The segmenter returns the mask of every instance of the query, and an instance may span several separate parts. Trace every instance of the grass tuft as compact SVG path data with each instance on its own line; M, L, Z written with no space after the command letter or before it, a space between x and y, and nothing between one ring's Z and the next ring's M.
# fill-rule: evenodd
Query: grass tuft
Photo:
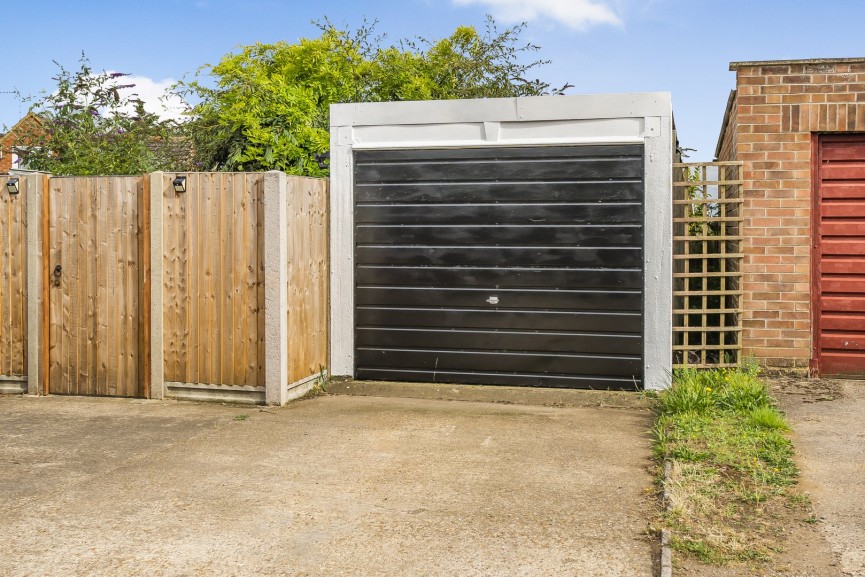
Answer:
M789 488L795 484L798 472L793 460L793 447L787 435L789 427L784 417L777 409L764 383L759 379L756 366L748 366L742 369L681 370L674 372L672 388L657 395L658 414L653 428L655 457L659 460L671 459L673 473L668 489L675 508L663 516L662 523L674 529L677 539L672 543L675 549L696 557L705 563L722 564L732 561L759 562L769 559L776 545L771 516L775 505L787 506L796 500Z
M751 410L749 416L751 422L754 426L766 429L785 431L789 431L789 425L785 419L778 411L771 407L758 407Z

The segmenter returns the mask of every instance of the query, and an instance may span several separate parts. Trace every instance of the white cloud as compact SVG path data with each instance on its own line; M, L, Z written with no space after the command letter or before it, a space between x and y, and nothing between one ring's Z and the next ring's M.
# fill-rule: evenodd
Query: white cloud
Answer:
M156 81L150 78L142 76L124 76L117 79L119 85L135 84L135 87L120 90L121 96L128 97L135 95L143 101L145 110L158 115L163 119L181 120L184 107L180 98L175 95L168 95L168 89L177 81L171 78ZM133 110L124 110L128 113Z
M615 25L621 25L622 21L611 5L611 0L452 0L455 4L463 6L481 4L489 8L495 18L508 22L516 22L540 20L552 20L565 25L575 30L585 30L593 26L602 24Z

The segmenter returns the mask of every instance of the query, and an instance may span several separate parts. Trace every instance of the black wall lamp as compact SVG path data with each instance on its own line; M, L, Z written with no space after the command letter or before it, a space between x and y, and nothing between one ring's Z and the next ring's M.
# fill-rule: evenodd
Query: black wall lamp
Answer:
M187 178L184 176L176 176L173 181L173 188L176 193L185 193L187 189L186 184Z
M14 195L19 194L20 190L19 183L19 178L14 177L8 179L6 185L7 190L10 195Z
M318 165L320 169L329 169L330 153L329 151L324 153L314 153L314 159Z

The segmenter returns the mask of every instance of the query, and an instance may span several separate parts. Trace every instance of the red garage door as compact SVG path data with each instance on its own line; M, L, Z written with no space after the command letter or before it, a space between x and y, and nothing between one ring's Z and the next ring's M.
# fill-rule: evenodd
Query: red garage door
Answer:
M827 136L819 138L817 165L819 184L816 217L815 270L814 360L820 375L865 375L865 135Z

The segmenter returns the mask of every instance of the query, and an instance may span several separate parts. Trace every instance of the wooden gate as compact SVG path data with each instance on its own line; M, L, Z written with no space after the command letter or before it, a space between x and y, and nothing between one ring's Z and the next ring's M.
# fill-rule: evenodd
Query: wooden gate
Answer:
M47 234L49 250L46 261L49 308L48 355L48 392L56 394L93 395L133 397L147 396L146 382L149 318L149 228L147 216L149 197L143 176L129 177L83 177L51 178L48 198Z

